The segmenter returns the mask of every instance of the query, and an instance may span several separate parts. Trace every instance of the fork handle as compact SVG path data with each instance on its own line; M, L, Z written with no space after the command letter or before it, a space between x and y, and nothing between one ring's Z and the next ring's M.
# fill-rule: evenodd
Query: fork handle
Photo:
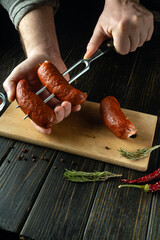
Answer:
M108 52L113 49L114 45L113 47L113 39L109 39L105 41L104 41L100 47L99 48L104 54Z
M104 41L97 51L89 58L85 60L89 63L87 64L89 64L93 61L95 60L106 53L112 50L113 48L113 40L111 39Z

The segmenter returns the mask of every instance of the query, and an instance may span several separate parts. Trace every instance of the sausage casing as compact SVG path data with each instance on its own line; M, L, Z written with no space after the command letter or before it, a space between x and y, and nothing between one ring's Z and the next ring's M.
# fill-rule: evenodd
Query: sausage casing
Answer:
M44 103L42 99L33 92L30 90L28 82L24 79L23 79L18 82L16 90L16 98L17 102L24 113L28 115L32 120L34 122L39 126L45 128L51 128L55 121L55 115L53 111L48 105Z
M118 137L124 139L136 134L136 129L132 122L128 119L122 111L120 107L120 105L116 98L112 96L108 96L102 100L100 104L100 109L101 117L104 123L108 128L111 131Z
M82 92L79 90L71 86L68 82L61 74L58 70L51 62L47 61L46 61L39 67L38 71L38 75L40 80L45 87L52 93L60 100L63 101L68 101L73 105L77 105L81 104L86 100L87 96L87 94Z

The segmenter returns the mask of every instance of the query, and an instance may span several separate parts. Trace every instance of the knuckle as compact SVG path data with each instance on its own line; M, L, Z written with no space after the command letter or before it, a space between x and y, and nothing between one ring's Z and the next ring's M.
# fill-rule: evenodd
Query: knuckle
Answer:
M121 32L127 32L127 31L129 32L133 30L135 30L139 27L140 23L140 19L138 15L134 14L136 15L134 15L130 18L126 18L120 21L119 26L120 33Z
M122 33L128 30L128 21L127 20L124 20L120 21L120 22L118 27L120 32Z
M137 15L133 15L132 20L132 25L133 27L137 27L139 25L140 21L139 17Z

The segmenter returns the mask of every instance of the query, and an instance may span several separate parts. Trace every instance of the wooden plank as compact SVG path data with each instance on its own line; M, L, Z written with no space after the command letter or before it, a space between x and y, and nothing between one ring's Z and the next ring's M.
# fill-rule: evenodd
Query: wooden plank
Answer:
M146 240L154 239L154 240L158 239L160 235L160 231L159 227L160 223L160 217L159 219L160 213L160 196L158 192L157 192L153 194L153 197L152 202L150 215L148 227L147 231Z
M29 212L40 190L54 160L55 154L54 150L49 150L35 146L18 142L17 141L6 157L0 168L0 214L0 228L18 233L23 225L23 223ZM32 162L32 154L36 155L36 162ZM19 160L18 156L21 154L25 155ZM24 148L28 151L23 154L22 150ZM43 160L43 156L49 160L47 161Z
M55 161L53 166L50 171L37 199L32 209L20 234L21 236L26 237L37 240L48 239L82 239L83 233L90 211L99 183L73 183L66 180L63 176L65 169L72 169L86 171L95 171L93 170L102 171L104 168L104 163L99 162L92 160L65 153L59 153ZM64 159L64 162L61 162L61 159ZM54 168L55 165L57 169Z
M13 140L1 137L0 138L0 165L3 163L4 159L5 159L12 148L15 142L14 140L13 142Z
M52 133L48 136L41 134L31 127L29 119L23 121L24 114L20 109L16 109L16 102L12 103L0 119L0 135L12 138L18 140L63 151L98 160L142 171L146 171L149 160L149 156L138 161L131 161L121 156L118 150L121 147L131 151L135 151L138 149L151 147L152 145L157 120L156 116L146 114L129 110L123 109L125 114L135 125L137 129L137 137L135 138L122 139L118 138L112 133L108 129L103 123L100 116L100 107L98 103L90 102L86 101L83 105L81 111L76 113L71 114L68 118L63 120L63 122L53 126ZM106 144L111 149L106 151Z
M111 182L106 183L102 183L98 190L90 217L86 227L83 240L90 239L100 239L100 238L108 240L111 239L145 239L148 220L149 215L150 211L149 212L152 196L148 195L141 191L135 191L135 189L118 189L118 185L120 184L120 180L116 180ZM110 169L115 172L122 172L124 177L128 175L132 178L135 174L129 170L128 171L114 167ZM108 170L108 167L105 168Z

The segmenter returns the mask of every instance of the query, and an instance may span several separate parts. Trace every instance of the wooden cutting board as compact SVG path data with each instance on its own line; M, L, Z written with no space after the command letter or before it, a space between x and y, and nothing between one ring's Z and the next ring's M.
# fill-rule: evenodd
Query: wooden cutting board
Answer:
M126 140L120 139L111 133L104 125L101 120L99 112L99 104L87 101L82 106L81 112L73 112L70 116L58 124L53 126L51 135L44 135L36 131L32 126L29 119L23 120L24 114L20 109L15 109L17 103L13 102L0 118L0 135L25 142L47 147L71 153L90 158L137 170L144 171L147 169L149 161L149 156L143 159L136 161L129 160L121 156L118 150L120 147L131 151L135 151L139 148L144 148L151 147L153 141L157 119L157 117L152 115L142 113L125 109L122 109L125 114L134 124L138 130L136 138L130 138ZM106 146L110 148L108 151Z

